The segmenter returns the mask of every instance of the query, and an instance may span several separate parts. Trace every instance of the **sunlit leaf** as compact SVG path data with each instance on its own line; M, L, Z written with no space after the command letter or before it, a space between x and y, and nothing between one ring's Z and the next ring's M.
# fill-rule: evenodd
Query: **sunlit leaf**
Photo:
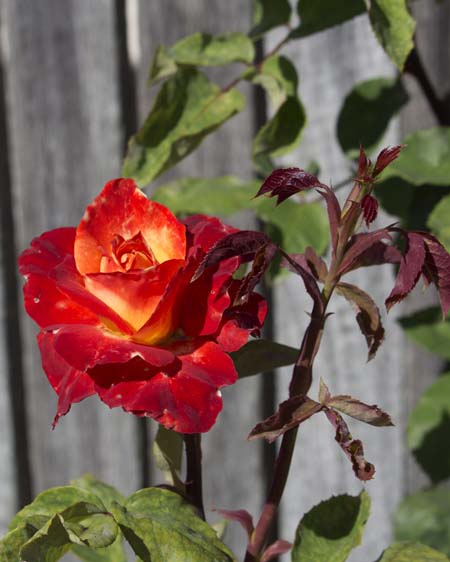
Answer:
M333 497L313 507L302 519L297 529L292 552L292 562L316 562L320 561L335 562L342 562L346 561L351 551L361 543L365 525L369 516L370 508L370 498L364 490L360 495L355 497L347 495Z
M198 71L192 68L187 68L178 71L175 75L164 83L157 97L153 107L142 128L131 138L123 167L123 177L131 177L140 185L145 185L191 153L202 141L205 137L216 129L225 121L243 109L245 101L243 95L235 89L223 91Z
M415 23L408 10L406 0L371 0L369 10L369 16L372 28L379 42L391 59L396 65L400 71L402 71L407 57L414 46L413 39L415 28Z
M447 556L427 546L414 542L401 542L399 543L395 543L385 550L381 558L376 562L450 562Z
M400 322L407 336L415 343L444 358L450 360L450 319L446 319L446 321L442 321L442 315L438 307L431 307L400 319Z
M444 246L450 253L450 196L448 195L441 199L441 200L434 208L429 217L427 222L428 226Z

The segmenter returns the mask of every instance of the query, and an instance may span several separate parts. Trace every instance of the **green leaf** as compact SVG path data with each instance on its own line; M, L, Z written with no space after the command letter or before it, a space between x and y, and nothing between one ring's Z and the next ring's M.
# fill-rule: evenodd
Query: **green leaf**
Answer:
M321 203L298 203L292 200L284 201L282 205L276 206L275 200L262 197L254 201L256 215L267 223L276 227L282 238L278 241L287 253L302 253L309 245L319 254L323 254L328 246L329 238L329 230L327 212Z
M370 498L364 490L359 496L340 495L329 499L312 508L302 519L297 529L292 552L292 562L316 562L320 561L335 562L345 562L352 549L361 543L363 531L370 512Z
M249 35L254 38L276 27L287 24L289 22L291 15L291 8L288 0L265 0L253 0L253 27L250 32Z
M187 178L173 181L156 189L152 199L168 207L176 214L191 214L200 213L210 215L228 216L243 209L249 208L251 201L260 186L260 181L244 181L232 176L223 176L214 178Z
M298 14L300 18L300 26L291 32L291 38L302 38L329 28L342 23L366 11L366 6L364 0L345 0L345 3L340 0L299 0L297 6Z
M121 534L118 534L116 540L108 547L93 549L87 546L73 545L71 550L77 557L85 562L127 562L127 557L123 547L123 540Z
M337 125L337 135L342 149L349 157L354 158L359 154L359 148L361 144L367 153L373 152L380 142L392 118L409 99L400 79L377 78L358 83L347 96L339 114Z
M400 71L402 71L407 57L414 45L413 39L415 28L415 22L409 13L406 2L406 0L370 0L369 16L372 28L379 42L393 62L394 62Z
M399 177L414 185L420 185L427 184L445 186L450 185L450 127L437 127L416 132L408 136L404 141L405 147L401 152L398 158L389 165L383 173L382 179L394 176Z
M431 307L415 313L407 317L400 318L399 321L406 334L413 342L438 355L446 359L450 359L450 319L442 320L442 313L439 307Z
M108 511L110 511L115 503L124 504L126 500L124 496L119 491L113 487L96 479L91 474L86 474L79 478L71 481L71 485L95 494L101 501Z
M273 341L265 340L252 340L239 350L231 354L236 369L240 378L242 378L273 370L277 368L294 364L297 360L298 350L294 348Z
M144 562L227 562L235 561L234 556L224 544L218 539L215 531L197 515L194 507L186 502L181 496L168 490L157 488L148 488L137 492L128 499L125 508L118 508L115 514L117 520L125 536L136 554Z
M395 515L395 538L402 541L419 541L425 545L432 547L448 555L450 554L450 489L444 485L421 491L405 498L401 503Z
M448 438L450 430L450 372L440 376L422 395L409 417L407 430L408 444L418 462L434 483L442 481L450 476L450 442Z
M202 141L205 137L238 112L243 109L245 102L244 96L234 88L223 93L218 86L210 81L201 73L194 69L182 69L164 83L157 97L154 105L142 128L131 138L123 167L123 175L134 179L140 186L148 183L191 153Z
M306 118L303 106L299 99L290 95L283 103L272 118L260 128L253 142L253 158L256 163L259 157L273 157L282 155L287 153L294 149L300 142L303 130L306 123Z
M21 548L37 531L39 527L35 527L30 524L20 525L13 530L4 535L0 540L0 562L21 562L20 552Z
M387 212L400 218L402 222L402 226L408 230L426 230L428 218L431 212L442 198L450 193L450 189L448 186L432 185L423 185L417 186L410 183L397 177L392 177L376 185L376 190L375 194L383 207Z
M67 519L61 514L54 515L45 526L23 545L20 554L24 562L54 562L60 559L70 548L74 544L80 545L85 544L92 548L99 548L107 546L113 543L117 536L118 528L112 516L108 514L89 514L87 509L83 515L81 507L77 515Z
M150 73L150 84L174 74L178 70L178 65L197 66L220 66L235 62L252 63L255 55L254 46L248 36L238 32L230 32L215 36L205 33L197 32L182 39L169 48L162 46L157 49Z
M287 57L280 55L273 55L266 60L258 69L252 68L246 71L242 74L242 78L250 81L264 88L268 94L276 110L289 96L294 97L297 95L298 83L298 76L294 65Z
M160 424L153 444L153 453L157 467L163 472L167 482L171 485L175 486L178 490L183 491L185 487L179 476L181 470L183 443L183 436L179 433L165 428Z
M392 545L386 550L384 552L378 562L449 562L449 559L443 554L427 546L418 543L410 542L400 542Z
M450 194L441 199L437 205L435 206L428 219L427 225L435 236L436 236L450 253Z
M70 508L77 505L82 502L95 506L98 511L104 511L105 507L98 497L90 492L73 486L66 486L52 488L41 493L34 499L32 503L26 506L15 515L10 524L10 530L14 529L20 525L28 522L34 518L39 517L45 521L52 517L57 513L61 513Z

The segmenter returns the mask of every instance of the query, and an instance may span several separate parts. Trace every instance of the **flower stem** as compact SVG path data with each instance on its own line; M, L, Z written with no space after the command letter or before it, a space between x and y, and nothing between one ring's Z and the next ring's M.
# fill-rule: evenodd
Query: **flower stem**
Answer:
M186 491L191 501L197 508L201 516L205 521L205 516L203 503L202 480L202 462L201 439L201 435L198 433L194 434L184 434L184 439L186 451L186 460L187 464L186 477Z

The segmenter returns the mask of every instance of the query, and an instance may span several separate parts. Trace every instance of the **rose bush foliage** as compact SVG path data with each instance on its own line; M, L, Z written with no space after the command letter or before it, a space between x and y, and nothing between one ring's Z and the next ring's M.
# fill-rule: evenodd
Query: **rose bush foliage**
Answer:
M20 271L27 279L24 289L26 310L41 328L38 338L44 370L59 399L54 424L69 410L72 404L94 394L110 407L120 407L136 415L152 417L165 426L184 433L204 432L210 429L222 407L220 388L235 383L238 374L228 353L243 347L251 333L258 333L267 311L264 298L251 290L244 299L236 297L242 293L243 281L234 277L243 259L235 256L199 270L208 251L217 243L237 230L216 219L201 215L193 216L181 222L165 207L147 199L131 179L117 179L109 182L88 208L77 228L61 228L47 232L36 238L19 259Z

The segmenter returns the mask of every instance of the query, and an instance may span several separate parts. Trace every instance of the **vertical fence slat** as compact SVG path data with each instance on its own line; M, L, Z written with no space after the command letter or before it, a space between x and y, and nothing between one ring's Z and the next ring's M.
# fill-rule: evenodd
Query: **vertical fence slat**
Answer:
M245 508L254 514L258 512L264 486L260 444L246 442L246 436L252 426L260 417L260 385L257 379L239 382L223 391L224 408L215 427L204 438L205 494L207 508ZM140 40L139 44L140 60L137 67L138 81L139 117L141 124L150 106L152 92L148 90L145 83L153 54L159 44L169 45L187 34L199 31L214 33L236 30L247 30L250 22L250 4L233 0L225 3L217 0L209 0L206 4L203 0L175 1L156 0L152 2L140 1L139 8ZM232 174L245 178L251 177L251 144L253 121L251 96L247 96L249 103L248 109L207 138L199 148L171 172L162 178L163 182L173 178L190 176L205 177ZM238 525L232 523L227 531L226 541L238 553L243 551L245 540L244 533ZM225 85L239 73L239 68L230 69L222 68L212 74L220 85ZM241 227L250 227L255 224L247 217L241 217L236 224ZM249 88L244 91L249 95Z
M4 16L8 50L6 71L10 142L12 157L12 180L17 244L19 251L25 248L33 237L48 229L78 223L85 207L100 190L105 182L118 174L121 150L122 135L117 76L116 38L114 2L110 0L92 2L85 0L28 2L23 0L5 0ZM137 487L139 474L135 438L135 419L119 410L110 411L94 397L73 407L69 415L60 421L53 433L50 428L56 405L56 397L46 380L41 368L35 337L36 329L30 319L22 317L27 414L34 493L53 485L67 483L69 479L88 471L128 492Z

